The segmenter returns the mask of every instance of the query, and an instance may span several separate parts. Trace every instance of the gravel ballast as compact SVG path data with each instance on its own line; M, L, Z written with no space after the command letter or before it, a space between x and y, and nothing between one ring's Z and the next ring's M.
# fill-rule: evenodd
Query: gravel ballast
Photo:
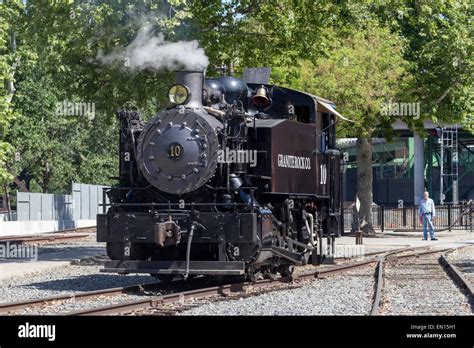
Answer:
M457 267L470 282L472 284L474 284L474 244L466 247L460 248L452 252L447 254L447 259Z
M465 295L456 285L440 265L438 259L440 254L436 254L417 258L412 258L400 261L396 263L387 263L385 267L385 278L381 314L388 315L472 315L472 310L468 299Z
M369 266L362 269L352 271L343 276L338 276L321 279L307 283L296 289L277 291L241 299L206 303L201 306L179 313L179 315L277 315L283 316L288 315L366 315L370 312L374 282L374 268Z
M15 313L15 315L51 315L66 314L78 311L117 304L128 301L134 300L143 299L143 296L128 294L117 294L119 295L107 296L99 296L91 299L79 300L72 299L64 301L60 301L51 305L40 307L31 307Z
M7 278L0 279L0 303L4 303L28 300L63 294L69 294L136 284L146 282L154 281L156 279L146 275L121 275L100 273L99 269L103 266L94 265L90 266L77 266L71 265L47 269L49 270Z

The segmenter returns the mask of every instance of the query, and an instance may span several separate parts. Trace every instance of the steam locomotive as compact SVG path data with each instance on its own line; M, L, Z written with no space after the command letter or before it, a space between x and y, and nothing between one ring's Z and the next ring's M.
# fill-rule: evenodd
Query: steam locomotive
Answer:
M340 116L332 102L310 94L268 83L268 69L247 69L242 79L225 75L207 80L202 71L176 71L176 83L169 90L170 107L160 112L146 124L137 110L122 110L117 113L121 125L119 145L120 163L118 184L104 191L109 200L108 210L97 216L97 241L106 243L109 260L101 271L121 273L149 273L166 282L178 274L186 278L191 275L238 276L254 281L261 277L273 279L276 275L291 276L295 266L326 261L342 224L341 206L340 153L336 146L335 125Z

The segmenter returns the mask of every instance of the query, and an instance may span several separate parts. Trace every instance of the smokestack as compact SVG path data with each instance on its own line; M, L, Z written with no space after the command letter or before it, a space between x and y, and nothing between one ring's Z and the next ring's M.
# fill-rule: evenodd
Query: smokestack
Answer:
M203 82L203 71L190 71L180 70L176 72L176 83L178 83L187 86L190 92L190 96L189 101L185 105L192 108L202 108Z

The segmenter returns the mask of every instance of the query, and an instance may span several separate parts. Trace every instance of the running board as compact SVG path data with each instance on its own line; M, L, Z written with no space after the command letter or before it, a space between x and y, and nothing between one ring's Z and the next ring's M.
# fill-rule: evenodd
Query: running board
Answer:
M133 273L166 274L184 274L186 270L186 261L150 261L128 260L117 260L105 262L105 267L99 271L101 272L126 274ZM189 261L189 274L210 275L243 275L245 272L245 262L235 261Z

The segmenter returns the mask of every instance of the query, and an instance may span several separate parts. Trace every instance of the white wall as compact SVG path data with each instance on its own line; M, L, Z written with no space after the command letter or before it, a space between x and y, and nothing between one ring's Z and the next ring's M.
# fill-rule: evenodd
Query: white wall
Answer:
M59 221L51 220L53 221L0 221L0 237L4 236L36 234L60 231L65 229L85 227L91 227L96 226L96 220L94 219L92 220L81 220Z

